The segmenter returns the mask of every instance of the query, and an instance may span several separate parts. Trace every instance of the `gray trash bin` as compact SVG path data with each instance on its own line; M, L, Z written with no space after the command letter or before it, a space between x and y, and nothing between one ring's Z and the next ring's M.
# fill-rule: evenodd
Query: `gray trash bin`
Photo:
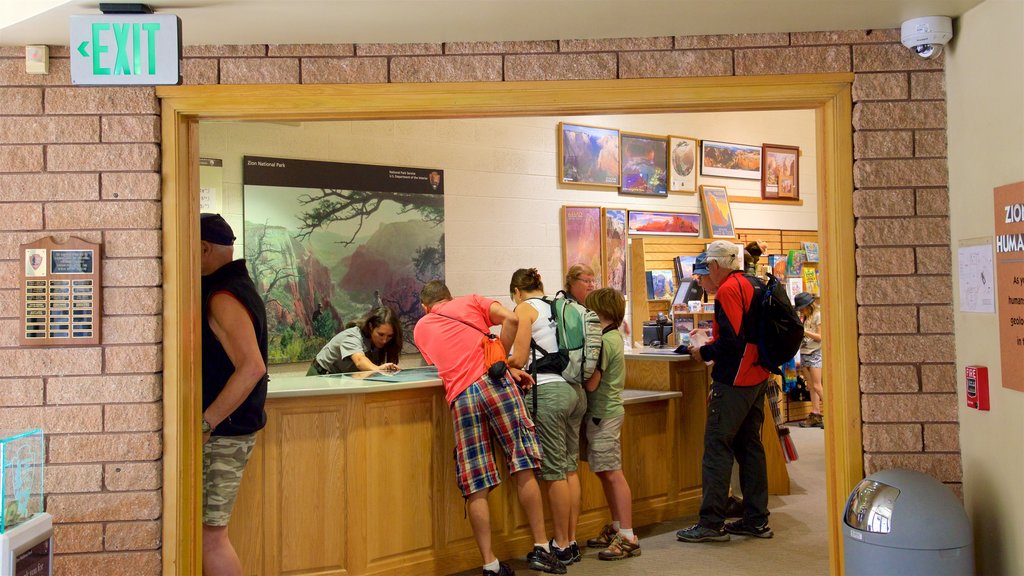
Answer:
M862 480L850 494L843 514L844 554L845 575L849 576L912 575L943 576L971 576L975 575L971 526L959 499L941 483L929 476L915 471L898 469L881 471Z

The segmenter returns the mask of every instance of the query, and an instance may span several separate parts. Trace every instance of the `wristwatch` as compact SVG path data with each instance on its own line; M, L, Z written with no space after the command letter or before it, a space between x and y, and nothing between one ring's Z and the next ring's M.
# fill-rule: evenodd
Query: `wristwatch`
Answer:
M203 434L211 433L213 428L204 416L201 423L201 430Z

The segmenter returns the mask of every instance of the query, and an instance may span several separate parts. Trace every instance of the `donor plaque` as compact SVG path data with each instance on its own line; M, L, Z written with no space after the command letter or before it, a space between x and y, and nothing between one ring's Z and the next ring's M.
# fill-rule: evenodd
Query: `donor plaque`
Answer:
M73 236L61 244L52 237L21 245L23 264L21 288L23 320L19 337L22 346L98 345L100 341L101 292L100 288L101 268L100 246Z

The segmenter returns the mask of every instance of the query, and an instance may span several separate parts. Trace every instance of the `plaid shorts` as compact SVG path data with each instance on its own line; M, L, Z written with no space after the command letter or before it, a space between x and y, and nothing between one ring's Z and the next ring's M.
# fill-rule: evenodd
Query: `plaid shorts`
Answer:
M227 526L240 485L244 469L255 445L256 433L242 436L213 436L203 447L203 524L211 526Z
M517 386L506 377L493 384L484 376L464 391L452 402L451 411L454 425L456 476L457 483L464 497L485 489L490 489L500 484L501 480L497 470L491 443L491 436L497 440L505 454L511 474L540 467L541 450L534 431L534 425L528 416Z

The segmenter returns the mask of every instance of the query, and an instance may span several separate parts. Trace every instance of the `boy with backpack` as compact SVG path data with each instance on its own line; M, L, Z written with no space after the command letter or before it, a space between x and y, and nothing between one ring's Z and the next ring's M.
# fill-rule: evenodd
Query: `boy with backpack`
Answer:
M625 413L622 396L625 380L624 340L617 328L625 316L625 303L623 295L613 288L602 288L589 293L586 299L586 306L597 314L603 329L601 359L598 368L585 385L588 400L585 421L587 444L587 460L591 469L599 478L611 511L612 523L605 526L600 535L586 542L589 547L604 548L597 557L602 560L617 560L639 556L641 551L638 539L632 530L632 494L622 469L622 451L620 435Z

